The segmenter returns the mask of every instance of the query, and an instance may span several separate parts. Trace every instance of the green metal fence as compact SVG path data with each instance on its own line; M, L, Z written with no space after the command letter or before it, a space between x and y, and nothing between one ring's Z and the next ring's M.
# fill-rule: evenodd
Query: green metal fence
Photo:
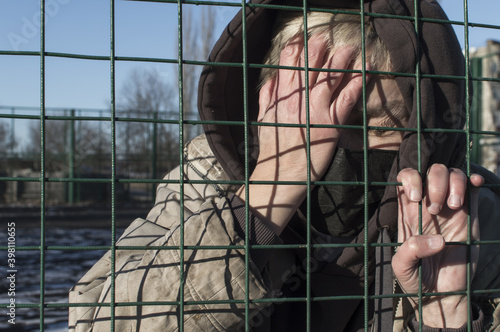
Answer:
M187 6L215 6L221 8L242 9L243 13L252 8L266 6L233 2L156 0L134 0L141 3L152 2L167 4L176 4L178 21L177 54L175 58L157 58L121 56L116 54L116 0L110 0L109 55L70 54L46 51L46 0L40 0L39 39L40 47L39 51L22 51L0 50L0 56L33 57L39 61L40 98L37 115L17 114L9 108L0 108L0 121L29 120L39 123L39 168L37 176L14 176L5 169L5 173L0 174L0 183L7 185L15 183L35 183L39 188L36 229L40 231L38 245L20 245L19 230L24 227L23 220L17 219L15 214L6 216L2 223L2 232L8 232L0 244L0 248L5 254L4 262L9 263L2 272L14 277L11 284L19 291L24 285L14 282L20 279L23 270L16 268L21 265L20 259L27 251L31 256L36 255L39 264L38 297L35 302L10 296L0 306L7 315L2 315L4 320L9 320L9 313L18 312L17 324L22 325L23 321L19 314L22 310L33 312L30 316L39 317L39 330L49 330L46 319L52 311L65 310L73 306L110 306L112 314L116 306L136 306L170 304L178 306L180 317L184 315L184 307L192 303L184 301L182 281L178 301L163 303L116 303L113 299L110 304L70 304L66 301L47 300L48 287L46 283L47 270L46 266L47 256L56 253L89 252L111 250L111 280L114 280L116 252L122 250L149 249L143 248L116 246L121 187L133 184L146 184L154 186L170 181L160 179L168 167L157 161L157 125L170 125L175 127L175 154L167 156L177 164L183 164L183 145L186 140L186 125L201 125L208 122L195 120L185 113L183 92L186 87L183 80L183 68L188 65L199 66L207 65L205 61L191 60L183 51L183 12ZM52 230L47 221L52 205L47 197L48 187L55 183L63 183L68 191L67 203L77 203L75 187L88 183L104 184L109 190L109 226L109 238L105 245L66 245L48 244L46 240ZM50 113L46 104L46 84L47 66L45 61L49 59L73 59L106 62L109 66L109 113L91 116L76 112L61 114ZM158 118L158 114L145 118L120 114L117 105L116 67L119 62L139 62L177 65L178 74L178 103L175 115ZM109 172L105 177L82 177L75 173L74 158L75 122L90 121L108 124L109 162L104 163ZM117 127L123 123L146 123L152 131L151 150L151 172L143 178L120 176L120 160L117 143ZM499 133L497 128L485 130L481 119L484 111L484 102L476 96L467 110L467 122L463 131L473 143L471 151L467 151L467 171L470 176L470 162L482 162L485 153L495 145ZM452 78L472 83L477 96L486 84L495 88L500 79L494 75L489 76L483 71L484 57L475 57L469 50L469 29L476 27L487 29L500 29L500 26L468 21L468 3L464 0L464 21L451 21L453 25L463 27L465 56L469 75ZM55 176L46 168L49 163L47 151L47 124L51 121L61 121L68 124L71 132L69 146L73 147L65 158L69 171L61 176ZM338 244L313 245L309 231L304 246L307 252L307 294L306 298L254 300L247 296L244 300L233 300L245 304L247 309L252 302L271 302L304 301L306 305L309 331L311 326L310 318L311 302L316 301L338 300L357 298L336 296L325 298L316 298L311 295L310 279L312 252L314 248L336 248ZM218 66L238 66L242 68L244 79L242 83L246 89L248 70L252 68L262 68L261 64L247 63L245 46L243 52L244 61L240 64L211 64ZM368 308L369 300L375 298L369 293L368 269L365 269L364 295L360 297ZM365 253L365 265L368 265L368 251L371 245L365 231L365 243L361 247ZM500 245L500 240L473 243L470 238L465 245ZM248 189L250 171L248 162L245 171L246 179L242 182L228 182L238 185L245 184ZM366 146L368 129L365 111L362 127L364 140ZM243 122L235 125L243 125L247 133L250 125L258 125L245 118ZM185 181L181 167L179 181L182 197ZM183 244L181 240L180 271L184 270ZM465 293L469 302L474 294L469 286ZM418 88L421 75L417 66L415 76ZM249 245L245 245L246 261L249 266ZM365 205L365 230L368 225L368 209ZM368 309L364 313L365 327L369 324ZM115 285L112 281L110 298L114 299ZM420 134L426 130L419 127L412 129ZM248 159L249 142L245 143L245 153ZM361 183L367 194L369 182ZM307 183L309 190L314 185L309 178ZM425 295L420 285L419 299ZM417 16L409 19L417 22L422 19ZM244 105L248 105L248 96L244 95ZM250 329L248 318L245 323L246 330ZM494 138L488 142L481 143L485 138ZM355 14L364 17L367 13L359 12ZM74 284L82 276L75 275ZM162 248L161 250L178 249L175 247ZM364 65L361 73L366 74L367 70ZM307 13L308 7L304 5L303 12ZM180 221L185 220L181 210ZM275 11L277 6L267 6ZM366 105L366 93L362 94ZM365 166L365 178L369 172ZM396 183L386 183L382 185L396 185ZM11 162L12 155L5 158ZM179 328L183 330L182 319ZM468 329L471 330L470 316ZM297 10L283 7L284 10ZM388 128L370 128L384 130ZM489 292L499 290L483 290Z

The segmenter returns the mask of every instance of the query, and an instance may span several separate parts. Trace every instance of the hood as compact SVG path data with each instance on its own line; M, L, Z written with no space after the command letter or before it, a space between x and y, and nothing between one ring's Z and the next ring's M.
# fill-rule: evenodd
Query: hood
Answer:
M458 167L463 161L467 145L465 134L460 132L465 123L466 96L465 63L459 43L451 26L442 22L448 18L436 1L422 0L415 7L414 0L365 0L364 11L368 13L377 13L372 18L374 28L390 52L398 85L404 98L406 107L410 114L408 129L399 150L399 156L392 169L388 182L395 182L398 171L407 167L418 169L420 163L422 174L434 163L442 163L451 167ZM245 172L245 135L248 140L250 154L248 158L249 175L257 157L257 128L250 125L245 133L244 121L256 121L258 110L258 64L262 63L271 42L273 26L278 11L264 5L290 5L288 0L252 0L245 9L246 22L242 20L243 15L241 10L225 29L210 55L209 61L215 63L204 68L200 79L198 104L201 119L207 122L204 127L209 144L224 169L232 179L243 180ZM397 225L397 202L395 186L388 186L379 208L369 222L368 237L372 243L376 240L379 227L386 227L394 235ZM309 8L359 8L360 0L309 0ZM363 255L346 254L357 249L347 248L338 262L357 274L362 275L363 265ZM363 244L364 236L362 231L355 241ZM246 39L246 54L243 56L243 43ZM417 20L414 10L418 10ZM420 136L416 128L420 128Z

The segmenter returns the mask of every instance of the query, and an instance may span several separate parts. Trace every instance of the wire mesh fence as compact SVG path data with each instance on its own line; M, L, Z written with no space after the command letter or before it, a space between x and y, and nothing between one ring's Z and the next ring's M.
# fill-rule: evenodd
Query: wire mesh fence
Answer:
M413 74L370 70L364 57L361 69L349 71L363 75L362 118L360 124L335 127L360 131L364 146L368 146L368 131L398 131L386 126L369 126L366 109L367 97L367 75L411 76L416 82L417 119L421 117L420 85L424 79L462 81L475 93L465 97L466 112L463 129L424 128L418 120L416 128L400 128L406 132L417 134L419 151L417 165L421 166L421 136L427 133L457 133L465 135L471 146L466 151L464 170L469 177L474 171L473 163L481 164L496 174L499 162L498 151L500 84L500 44L490 40L483 48L469 49L469 30L475 28L498 30L500 26L478 22L469 22L467 0L463 2L464 20L456 21L422 19L419 15L419 1L415 1L415 16L403 17L353 10L324 9L314 5L293 6L257 4L244 2L150 0L132 1L138 6L166 6L176 17L176 53L169 57L128 55L117 41L121 16L120 1L111 0L108 7L109 21L105 32L110 51L103 53L54 51L48 44L51 32L48 22L71 1L41 0L35 22L29 22L21 39L11 39L11 45L23 46L24 40L37 39L39 44L37 50L0 49L0 58L35 58L39 65L34 68L39 84L39 105L33 108L17 105L0 107L0 201L2 205L2 253L4 281L0 306L5 314L0 327L47 331L67 329L67 311L74 308L93 307L110 309L110 331L115 330L116 311L121 307L144 307L174 306L178 316L179 331L184 331L184 318L195 305L214 304L244 306L239 330L250 330L273 315L267 308L252 318L249 309L256 305L270 303L279 304L301 302L307 331L313 330L312 313L315 303L359 300L362 304L362 324L367 331L370 325L372 300L410 296L403 293L374 295L371 288L372 272L364 268L361 294L314 296L311 276L317 272L315 255L318 251L352 247L363 252L363 266L368 267L373 247L397 247L401 245L392 239L386 244L371 243L368 238L369 209L367 195L370 186L395 187L401 183L368 181L368 149L363 152L363 172L365 180L353 184L364 188L362 243L317 243L310 231L312 221L311 190L321 184L350 185L354 183L315 181L311 178L310 160L307 169L306 223L304 242L299 244L257 245L250 243L250 206L245 204L245 241L236 246L184 245L185 207L184 187L196 184L219 188L246 186L245 197L249 197L248 187L252 183L266 185L275 182L251 181L253 144L249 133L255 126L272 126L249 117L249 105L254 104L248 83L254 73L265 67L279 68L250 61L247 57L245 20L242 21L242 62L206 62L207 48L199 57L190 45L188 25L202 24L200 20L185 21L187 8L219 8L216 17L229 17L241 9L242 18L256 10L302 12L305 27L308 23L306 13L311 11L349 14L357 18L382 17L413 21L418 36L421 23L451 24L463 29L463 45L465 60L464 76L445 76L421 74L419 62ZM114 264L121 251L179 251L179 271L188 270L187 253L193 250L241 250L245 255L245 281L243 298L220 300L184 298L185 273L179 273L180 284L177 298L153 302L141 301L121 302L115 300L116 278L120 267ZM202 126L240 126L245 134L239 153L244 162L244 178L239 180L191 180L185 174L191 165L185 158L184 144L202 133ZM75 60L77 65L91 61L105 64L109 93L107 109L61 108L47 107L47 96L55 97L48 79L53 60ZM266 298L251 298L248 290L251 277L250 249L269 250L303 250L304 260L291 274L300 276L304 297L277 296ZM243 117L240 121L206 120L194 115L197 79L203 66L239 68L243 81L233 83L242 86ZM116 244L126 227L136 218L144 218L153 206L157 185L178 185L180 242L176 245L154 246ZM94 303L68 303L67 292L98 259L109 251L110 269L109 301ZM174 90L163 85L156 75L130 76L138 83L119 92L120 64L172 65L173 71L167 75L177 82ZM470 307L475 296L488 295L493 300L500 290L495 280L481 289L472 289L472 266L467 264L467 289L456 294L465 295ZM474 246L497 248L500 244L500 238L472 239L470 232L467 240L455 245ZM292 68L308 74L316 69L308 67L307 60L302 68ZM420 275L418 298L430 295L422 287ZM153 95L147 92L175 91L175 94ZM173 169L176 173L172 180L162 177ZM17 138L20 132L25 139L22 150ZM494 205L480 206L494 215ZM495 191L499 186L490 182L484 186ZM308 135L314 126L307 122L304 126ZM469 313L467 330L472 330L472 317ZM493 280L498 273L495 269L488 272ZM279 184L292 185L297 183L288 181ZM142 92L140 85L150 88ZM308 141L307 150L309 156L311 147Z

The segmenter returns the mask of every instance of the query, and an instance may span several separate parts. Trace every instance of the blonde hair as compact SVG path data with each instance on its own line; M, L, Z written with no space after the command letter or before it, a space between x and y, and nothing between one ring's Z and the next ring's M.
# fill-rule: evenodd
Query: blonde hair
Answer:
M356 50L356 60L360 61L362 48L361 33L361 19L359 15L353 14L336 14L321 12L309 12L307 16L308 38L317 34L323 35L326 43L330 52L334 53L337 48L344 46L354 46ZM281 52L288 42L294 38L304 34L304 21L303 14L299 12L289 12L280 15L277 22L277 32L272 41L272 45L265 58L264 65L278 65ZM365 40L366 60L370 62L371 70L386 71L391 71L392 67L389 52L376 33L369 21L368 17L365 18ZM262 85L277 74L277 69L266 67L261 70L260 81Z

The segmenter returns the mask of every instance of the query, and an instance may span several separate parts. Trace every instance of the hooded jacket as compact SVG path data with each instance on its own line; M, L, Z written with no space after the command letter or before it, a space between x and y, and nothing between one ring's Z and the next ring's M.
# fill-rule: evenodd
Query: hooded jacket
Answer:
M368 13L376 13L372 20L376 32L389 50L396 79L410 114L408 125L411 130L405 136L399 150L399 154L388 181L395 182L398 171L407 167L421 170L424 175L428 167L434 163L441 163L451 167L461 167L467 147L465 134L447 130L463 129L466 117L466 70L464 58L455 34L450 25L426 20L448 20L437 1L417 1L419 13L415 14L414 0L374 0L365 2L364 10ZM202 121L256 121L258 112L258 70L252 69L251 64L261 64L270 44L277 11L259 6L246 8L246 43L244 48L242 13L237 14L216 44L208 61L216 63L243 63L243 53L245 49L248 67L246 75L247 85L243 84L245 67L208 66L204 69L199 86L199 108ZM245 171L244 136L244 126L212 124L205 124L205 131L210 147L226 172L231 179L243 180ZM388 227L392 236L397 226L397 204L395 187L389 186L380 208L370 222L369 239L373 242L380 227ZM359 1L311 0L309 4L312 11L316 8L359 8ZM363 276L363 261L347 252L340 260L355 269L356 274ZM250 164L257 159L258 151L255 126L249 128L248 134L249 150L254 153L249 156ZM263 5L279 5L290 4L282 0L264 0L252 2ZM358 241L364 242L364 235L360 234ZM440 131L426 131L426 129L440 129ZM417 16L418 26L413 25Z
M231 21L216 44L202 73L199 86L199 109L206 133L186 145L184 165L170 172L158 189L155 206L146 218L134 221L117 243L118 249L107 254L70 291L70 303L100 303L70 308L70 331L108 331L113 320L116 330L221 331L245 330L245 324L257 331L299 331L310 325L313 330L355 331L372 324L373 302L365 296L375 293L375 263L373 246L366 254L362 246L366 235L371 244L382 238L387 243L396 235L397 217L397 202L395 186L388 186L379 207L368 223L368 229L349 239L336 238L312 231L311 244L350 243L346 248L280 249L258 254L245 247L245 220L254 221L253 215L245 219L244 206L231 196L254 166L258 152L255 126L243 125L256 120L258 112L258 69L268 49L277 12L275 5L295 5L281 0L253 1ZM451 167L463 166L467 143L465 133L461 131L465 123L468 98L466 67L458 41L441 8L435 1L391 0L367 0L363 9L371 18L376 31L390 52L396 79L410 114L408 128L387 181L395 182L398 171L407 167L419 169L423 174L432 163L441 163ZM279 240L266 230L248 230L266 234L264 243L306 244L307 225L299 217L292 219ZM491 249L481 256L475 285L481 289L498 288L499 283L486 267L489 258L497 270L500 265L498 249ZM346 8L359 11L359 0L309 0L309 10ZM495 238L491 222L500 213L489 212L480 218L481 228L489 227L488 236ZM494 190L482 191L481 202L500 202ZM483 173L490 183L498 183L496 177ZM411 327L404 316L400 329ZM315 263L308 270L303 268L303 262ZM481 330L483 316L473 328ZM374 326L383 331L380 317ZM307 295L320 300L306 302ZM120 251L120 246L134 246ZM251 245L254 238L248 234Z

